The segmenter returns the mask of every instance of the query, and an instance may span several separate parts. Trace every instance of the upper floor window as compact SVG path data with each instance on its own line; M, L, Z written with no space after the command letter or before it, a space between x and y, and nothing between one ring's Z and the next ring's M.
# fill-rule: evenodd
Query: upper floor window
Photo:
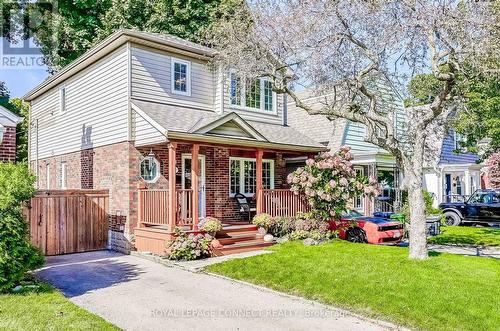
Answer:
M274 105L275 95L272 89L272 84L267 78L248 79L244 81L234 73L230 73L230 102L232 106L235 106L269 112L273 112L275 109Z
M464 144L466 140L466 137L463 135L459 133L455 132L454 137L454 146L455 150L459 151L463 151L464 149L462 146L463 142Z
M190 62L180 59L172 58L171 67L171 75L172 93L176 94L189 95L191 94L191 89L190 66Z
M66 109L66 90L65 86L61 86L59 89L59 109L60 113L65 113Z

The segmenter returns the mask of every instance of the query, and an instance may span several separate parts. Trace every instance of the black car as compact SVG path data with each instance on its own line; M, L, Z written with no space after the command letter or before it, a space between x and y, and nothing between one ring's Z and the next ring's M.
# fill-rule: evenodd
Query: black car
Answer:
M440 203L439 208L443 210L446 220L446 225L475 224L481 224L493 226L497 226L500 225L500 189L482 189L474 192L474 193L466 202L446 203Z

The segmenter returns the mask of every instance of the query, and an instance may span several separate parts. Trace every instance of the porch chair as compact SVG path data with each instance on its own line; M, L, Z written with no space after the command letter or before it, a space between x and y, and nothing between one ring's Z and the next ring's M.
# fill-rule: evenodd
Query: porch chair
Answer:
M238 203L238 207L240 214L249 216L248 217L248 221L250 222L251 221L252 213L256 213L256 209L255 207L251 207L250 203L247 197L241 193L237 193L234 197Z

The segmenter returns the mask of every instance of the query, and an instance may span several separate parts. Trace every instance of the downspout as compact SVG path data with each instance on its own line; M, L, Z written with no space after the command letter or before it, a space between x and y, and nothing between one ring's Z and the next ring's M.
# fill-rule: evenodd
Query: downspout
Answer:
M288 126L288 111L287 100L287 96L288 95L284 94L283 99L283 104L284 102L283 109L283 126Z

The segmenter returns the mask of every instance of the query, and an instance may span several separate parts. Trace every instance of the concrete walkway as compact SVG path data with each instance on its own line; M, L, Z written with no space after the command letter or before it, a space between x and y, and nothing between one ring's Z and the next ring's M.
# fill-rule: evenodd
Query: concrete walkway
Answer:
M37 272L38 275L58 288L74 303L100 316L126 330L209 330L213 329L224 330L394 330L398 328L390 324L362 318L346 311L329 307L310 301L278 293L273 291L207 274L190 272L176 267L167 267L139 257L104 251L51 257L47 259L47 266Z

